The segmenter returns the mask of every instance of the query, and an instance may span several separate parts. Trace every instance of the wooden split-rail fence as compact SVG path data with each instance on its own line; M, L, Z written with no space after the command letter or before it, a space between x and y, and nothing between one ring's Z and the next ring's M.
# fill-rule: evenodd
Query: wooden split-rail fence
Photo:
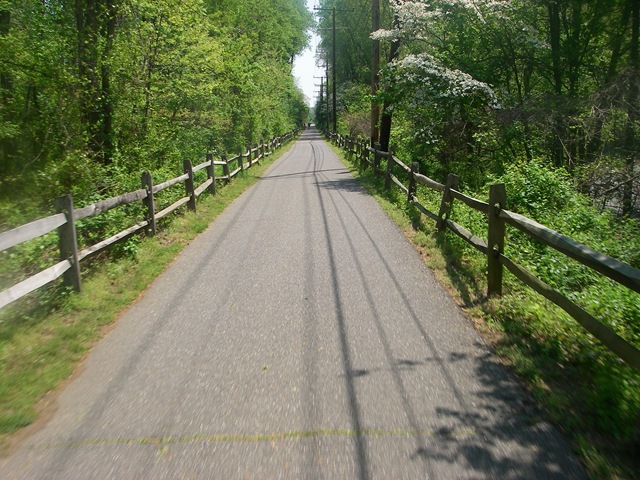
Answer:
M526 217L506 209L506 193L504 184L495 184L490 187L488 203L466 195L458 190L458 176L449 173L446 183L442 184L420 173L417 162L408 167L392 153L381 151L377 143L373 148L361 139L355 139L334 133L325 133L331 140L356 158L362 168L372 168L375 173L384 176L384 185L387 190L394 184L407 195L407 200L424 215L436 222L439 231L450 230L487 257L487 295L502 295L503 267L511 272L516 278L564 310L626 363L640 370L640 350L572 301L504 255L506 225L514 227L527 235L611 279L640 294L640 271L626 264L593 249ZM488 220L487 240L480 238L464 227L449 218L454 200L459 201L471 208L484 214ZM442 193L439 211L433 213L420 203L416 195L417 183ZM408 185L404 185L394 173L398 168L408 175Z
M0 252L20 244L57 230L60 255L60 261L0 293L0 308L21 298L39 288L52 282L62 276L66 285L73 286L77 292L81 290L80 262L93 256L139 232L144 232L148 235L155 235L158 221L185 205L191 210L196 210L196 198L205 191L215 194L217 181L229 181L235 176L254 165L294 138L298 132L294 131L283 136L279 136L230 158L223 156L221 160L214 160L213 154L207 154L206 161L195 166L188 160L183 161L183 175L155 185L150 172L143 172L141 189L79 208L75 208L72 195L59 196L55 201L56 214L18 227L0 234ZM78 221L106 212L114 208L142 200L146 212L144 220L92 246L79 251L76 230ZM154 194L183 183L186 195L156 213ZM199 186L195 186L194 173L205 169L207 173L207 179ZM224 174L216 176L216 166L221 166Z

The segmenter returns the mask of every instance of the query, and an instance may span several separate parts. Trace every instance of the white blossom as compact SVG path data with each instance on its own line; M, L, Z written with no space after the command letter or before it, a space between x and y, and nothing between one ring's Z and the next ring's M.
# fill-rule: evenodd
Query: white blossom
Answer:
M488 106L496 108L498 104L496 96L492 88L487 84L475 79L469 74L459 70L447 68L437 63L434 58L427 54L409 55L396 62L390 67L396 87L405 90L406 94L411 94L413 103L437 99L444 99L479 98L484 100Z

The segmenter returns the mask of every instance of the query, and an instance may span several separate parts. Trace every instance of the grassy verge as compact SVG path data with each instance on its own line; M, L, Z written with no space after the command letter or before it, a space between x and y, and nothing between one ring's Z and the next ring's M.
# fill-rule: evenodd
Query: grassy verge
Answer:
M97 260L83 274L83 290L80 294L71 293L58 286L43 289L5 308L0 311L0 451L8 446L11 434L35 421L39 413L39 403L44 396L71 375L90 348L104 333L106 327L114 323L121 311L133 302L191 240L204 230L229 204L257 180L268 166L286 151L285 147L260 165L256 165L219 190L216 196L202 195L197 203L197 213L187 212L172 218L153 238L134 239L125 250L130 253L115 260Z
M518 374L551 420L567 437L593 479L625 479L640 478L640 418L639 413L640 373L623 364L587 333L564 312L520 283L507 272L504 281L504 295L500 298L486 299L486 258L451 233L438 233L433 222L408 205L404 194L398 189L384 190L382 178L373 176L370 170L362 171L352 164L351 171L420 252L425 262L475 324L476 328L493 347L494 352ZM487 229L480 224L483 220L471 212L458 212L463 219L458 221L478 234ZM421 202L437 213L439 195L432 196L427 190L418 190ZM343 152L333 147L346 166L351 164ZM547 262L546 252L537 252L537 262ZM631 325L636 318L632 312L625 317ZM549 262L554 268L560 268L556 260Z

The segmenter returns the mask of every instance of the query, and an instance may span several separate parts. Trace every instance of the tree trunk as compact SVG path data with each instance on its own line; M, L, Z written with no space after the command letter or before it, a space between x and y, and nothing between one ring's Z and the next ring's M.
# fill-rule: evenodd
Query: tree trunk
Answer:
M5 104L11 96L12 84L11 79L8 72L0 70L0 86L2 99ZM8 35L10 28L11 12L8 10L0 10L0 37L4 37Z
M111 91L111 72L109 60L113 46L113 40L116 28L116 9L115 0L106 0L105 8L103 12L106 17L103 23L103 36L105 39L105 48L102 54L101 75L101 102L100 100L102 122L100 134L103 151L103 163L107 164L111 163L113 156L113 130L112 126L113 104L113 99Z
M563 128L563 124L561 116L559 112L557 103L562 93L562 78L561 53L560 49L561 45L561 32L560 11L558 3L559 0L548 0L549 28L549 36L551 52L551 64L554 93L556 97L551 106L553 119L552 123L553 127L552 156L554 164L558 167L562 166L563 162L563 148L561 138Z
M392 122L392 115L388 108L388 104L385 99L380 120L380 134L379 132L381 149L387 152L389 151L390 138L390 134ZM394 40L391 45L387 64L391 63L398 57L400 48L400 40ZM398 28L399 20L397 14L394 17L394 28Z
M76 20L78 47L78 71L80 80L82 119L87 135L87 145L90 155L98 162L105 164L111 162L112 148L112 113L110 85L110 72L108 61L112 46L116 23L115 4L116 0L76 0Z
M378 142L379 138L378 123L380 112L380 108L378 103L375 98L379 85L379 71L380 49L380 40L372 40L372 55L371 88L372 101L371 102L370 137L370 144L373 145ZM372 0L372 33L376 32L380 27L380 0Z
M615 76L618 70L618 64L620 60L622 47L623 42L631 14L631 9L633 0L625 2L620 18L619 28L614 30L611 35L613 36L610 59L605 83L609 83Z
M628 112L625 139L624 143L625 147L626 159L625 164L628 177L633 178L635 170L636 139L634 129L634 125L637 121L638 117L637 113L638 93L639 83L637 78L640 71L639 39L640 29L640 0L629 0L631 4L631 19L632 29L631 33L630 54L632 72L629 90ZM633 204L633 191L634 181L625 184L623 191L623 214L628 215L632 214Z
M16 141L12 138L3 138L0 142L0 165L4 173L8 173L13 170L17 149ZM0 70L0 99L4 105L8 105L13 97L13 82L9 71ZM0 10L0 37L4 37L8 35L10 30L11 10Z

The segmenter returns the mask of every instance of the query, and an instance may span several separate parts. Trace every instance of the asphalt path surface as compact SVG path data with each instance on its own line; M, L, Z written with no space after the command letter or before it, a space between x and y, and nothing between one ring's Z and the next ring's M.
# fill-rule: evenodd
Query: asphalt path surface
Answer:
M315 130L307 131L260 179L203 232L121 317L114 329L91 351L80 372L58 396L56 411L41 429L22 441L0 465L0 479L197 479L272 478L381 479L584 478L584 472L562 437L542 419L528 395L497 361L403 235L359 185Z

